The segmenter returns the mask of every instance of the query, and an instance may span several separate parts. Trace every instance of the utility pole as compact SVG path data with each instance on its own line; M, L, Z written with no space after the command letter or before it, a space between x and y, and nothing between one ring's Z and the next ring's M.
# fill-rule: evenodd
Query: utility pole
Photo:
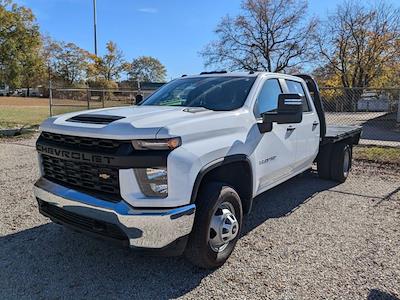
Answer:
M96 7L96 0L93 0L93 16L94 32L94 46L95 54L97 57L97 27L96 29L97 24Z

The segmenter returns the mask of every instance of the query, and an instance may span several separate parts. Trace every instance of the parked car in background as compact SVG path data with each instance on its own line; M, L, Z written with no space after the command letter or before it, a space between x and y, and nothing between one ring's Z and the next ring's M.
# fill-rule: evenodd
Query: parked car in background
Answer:
M358 101L357 106L357 110L360 111L366 111L381 112L388 111L389 109L389 100L386 94L380 94L380 95L376 92L372 91L368 91L363 93Z
M21 97L41 97L44 95L40 92L39 88L30 88L29 91L29 95L28 92L28 88L21 88L16 90L17 91L17 95Z
M10 92L9 86L5 84L0 83L0 96L8 96Z

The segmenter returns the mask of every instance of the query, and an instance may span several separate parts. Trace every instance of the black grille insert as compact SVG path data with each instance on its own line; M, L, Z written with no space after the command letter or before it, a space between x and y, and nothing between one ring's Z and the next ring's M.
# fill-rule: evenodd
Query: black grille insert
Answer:
M124 232L120 229L117 225L94 219L74 213L50 204L39 199L37 199L39 204L39 208L42 214L61 222L75 227L81 229L98 234L104 236L122 241L124 241L128 239Z
M99 151L103 150L107 152L113 151L112 152L116 151L121 145L126 144L130 144L130 141L123 141L107 139L91 138L65 135L47 132L42 132L40 139L57 145L73 147L75 149L87 149Z
M101 193L103 199L114 202L120 201L119 172L117 168L108 167L87 163L66 160L42 154L42 164L44 173L44 177L50 180L74 187L79 187L80 190L86 190Z

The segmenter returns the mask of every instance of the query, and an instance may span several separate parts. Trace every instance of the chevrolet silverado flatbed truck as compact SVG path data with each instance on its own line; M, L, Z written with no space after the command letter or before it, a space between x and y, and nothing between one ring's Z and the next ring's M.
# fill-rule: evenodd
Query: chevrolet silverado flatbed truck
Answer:
M195 265L205 268L215 268L221 266L231 254L240 235L244 215L249 215L254 197L307 170L316 162L319 177L344 183L350 171L353 145L358 143L362 128L349 126L326 126L324 112L316 82L308 75L293 76L261 72L238 73L216 72L204 72L199 75L182 77L168 83L137 105L70 113L49 118L41 124L41 134L36 143L41 176L35 184L34 191L41 213L55 222L76 230L118 241L135 249L170 255L184 254Z

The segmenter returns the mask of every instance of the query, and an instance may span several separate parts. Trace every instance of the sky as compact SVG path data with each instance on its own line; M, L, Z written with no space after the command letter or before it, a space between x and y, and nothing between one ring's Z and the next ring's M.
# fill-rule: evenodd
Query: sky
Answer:
M215 38L214 30L222 17L228 14L233 15L240 13L240 0L102 0L97 0L97 26L98 48L99 55L104 54L106 41L113 40L124 53L126 60L130 61L134 58L143 55L157 57L166 67L168 72L167 79L179 77L183 74L195 74L205 70L203 60L199 54L206 44ZM80 47L94 53L93 30L93 0L14 0L14 2L31 8L36 16L42 33L50 36L54 39L75 43ZM322 18L332 11L341 0L309 0L309 6L310 14ZM394 3L399 0L385 0Z

